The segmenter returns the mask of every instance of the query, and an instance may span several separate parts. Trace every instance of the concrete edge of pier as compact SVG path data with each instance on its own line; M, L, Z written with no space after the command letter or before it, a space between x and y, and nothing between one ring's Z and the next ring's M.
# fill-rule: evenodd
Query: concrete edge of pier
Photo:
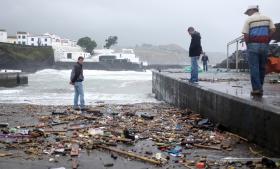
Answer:
M198 85L194 85L184 81L163 74L159 72L153 71L152 89L157 99L161 100L180 108L188 108L195 112L196 112L216 123L218 123L227 128L228 130L238 134L243 137L263 147L275 152L280 153L280 108L275 106L264 104L256 101L243 99L238 97L203 87Z

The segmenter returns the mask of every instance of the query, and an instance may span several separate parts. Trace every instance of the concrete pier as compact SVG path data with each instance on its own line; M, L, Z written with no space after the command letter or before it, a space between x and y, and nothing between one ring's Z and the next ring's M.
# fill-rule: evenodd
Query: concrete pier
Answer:
M22 73L16 72L17 73L9 72L0 72L0 87L14 87L20 85L28 84L28 76Z
M280 151L280 103L280 86L278 85L274 86L266 85L264 89L266 93L262 99L256 98L250 98L250 82L247 75L245 75L237 74L235 76L223 74L223 77L227 77L228 81L224 80L224 82L215 82L207 81L206 77L213 80L219 75L203 75L204 80L198 84L192 84L186 81L187 74L180 72L159 72L153 71L153 93L155 93L157 99L162 100L181 108L188 108L200 114L214 122L218 123L225 127L229 130L272 151L279 153ZM243 80L237 81L236 82L235 78Z

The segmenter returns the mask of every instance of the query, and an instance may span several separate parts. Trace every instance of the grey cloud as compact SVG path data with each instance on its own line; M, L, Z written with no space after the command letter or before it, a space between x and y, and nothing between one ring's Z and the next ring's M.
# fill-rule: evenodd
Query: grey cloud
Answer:
M195 0L197 1L189 0L12 0L1 2L0 11L0 28L5 28L12 34L19 30L37 33L52 32L68 38L77 39L83 36L89 36L96 40L101 47L105 38L110 35L115 35L119 36L119 45L126 46L132 46L143 43L162 44L176 43L186 48L190 40L186 32L186 28L191 25L198 29L202 36L203 47L207 51L225 51L225 43L230 40L240 35L243 24L246 17L243 13L247 6L252 4L256 4L260 5L261 11L272 18L276 22L280 21L279 9L280 1L276 0L269 0L265 1L261 0Z

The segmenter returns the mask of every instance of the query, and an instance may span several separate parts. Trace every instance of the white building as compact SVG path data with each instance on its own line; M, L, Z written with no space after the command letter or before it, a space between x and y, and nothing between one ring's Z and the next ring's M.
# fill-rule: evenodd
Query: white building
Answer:
M122 52L120 54L120 58L118 59L126 59L130 61L131 62L136 63L140 63L140 59L137 57L136 56L133 49L122 49Z
M51 46L61 46L61 37L55 34L50 33L46 33L43 35L49 36L51 39L51 44L52 42Z
M16 44L17 42L17 37L15 36L8 36L7 39L7 43Z
M29 35L27 38L27 45L34 46L52 46L52 38L48 35Z
M70 46L75 47L77 42L69 39L61 39L61 45L64 46Z
M91 59L96 62L98 62L102 60L116 60L114 59L126 60L133 63L138 63L138 64L142 63L139 58L139 57L136 56L133 49L122 49L119 53L114 51L113 49L95 49L94 51L94 55ZM147 64L146 61L145 64Z
M86 59L90 57L90 53L82 52L64 52L64 53L63 57L59 60L62 61L71 61L76 62L78 59L78 57L84 57Z
M7 42L7 34L6 30L0 29L0 42Z
M77 45L77 41L75 40L71 40L71 42L70 43L72 47L76 47Z
M27 36L29 36L29 33L25 32L17 32L16 37L17 35L17 44L27 45Z
M58 46L73 47L77 47L77 41L72 40L68 39L63 39L57 35L49 33L46 33L42 35L32 35L26 32L17 32L17 34L16 39L17 37L16 43L18 44L34 46Z
M52 46L52 47L54 51L54 55L56 63L57 62L62 61L60 62L69 61L77 61L77 59L80 55L81 56L88 60L89 57L91 56L90 53L84 52L82 48L79 46L74 47L70 46Z

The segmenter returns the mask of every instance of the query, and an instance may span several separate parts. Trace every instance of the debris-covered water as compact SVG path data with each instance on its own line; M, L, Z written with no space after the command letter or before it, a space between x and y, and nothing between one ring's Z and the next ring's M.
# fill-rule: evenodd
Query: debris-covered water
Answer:
M0 129L0 168L17 168L26 169L49 168L58 168L63 169L76 167L80 169L97 168L114 168L118 169L133 168L137 169L150 168L257 168L265 168L266 165L277 165L277 159L275 162L268 159L262 159L262 152L254 145L247 143L246 139L240 137L226 131L222 128L208 120L203 118L198 114L185 110L181 110L165 104L148 103L143 104L117 105L106 105L100 104L84 112L77 111L73 111L70 106L45 106L18 104L0 104L0 124L10 123Z

